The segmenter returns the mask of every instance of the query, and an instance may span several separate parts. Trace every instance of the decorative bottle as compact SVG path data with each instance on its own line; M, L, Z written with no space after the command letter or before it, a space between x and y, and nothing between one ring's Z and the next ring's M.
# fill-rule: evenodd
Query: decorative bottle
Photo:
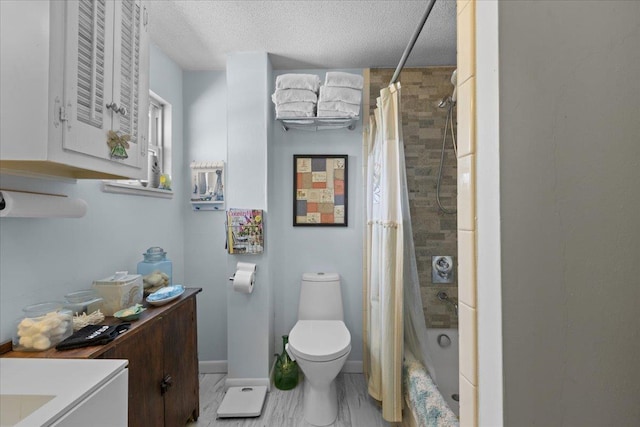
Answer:
M158 188L160 184L160 168L158 159L156 155L151 155L151 161L149 177L149 186L152 188Z
M214 196L216 201L220 201L224 200L223 186L222 183L221 174L222 176L222 170L216 170L217 177L215 186L214 191Z
M288 342L288 335L282 335L283 343L283 349L280 355L276 355L276 362L274 372L274 382L277 389L284 390L289 390L295 388L297 384L299 375L298 370L298 366L296 362L291 360L291 359L286 351L286 345Z

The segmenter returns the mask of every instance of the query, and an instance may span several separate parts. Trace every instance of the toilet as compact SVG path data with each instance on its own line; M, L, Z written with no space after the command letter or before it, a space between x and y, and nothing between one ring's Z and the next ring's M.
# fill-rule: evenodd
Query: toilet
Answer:
M335 379L345 363L351 349L351 334L345 326L339 274L335 273L304 273L302 279L298 310L298 320L290 332L286 350L291 358L297 362L305 377L303 406L305 420L312 425L321 426L332 424L337 419L338 407Z

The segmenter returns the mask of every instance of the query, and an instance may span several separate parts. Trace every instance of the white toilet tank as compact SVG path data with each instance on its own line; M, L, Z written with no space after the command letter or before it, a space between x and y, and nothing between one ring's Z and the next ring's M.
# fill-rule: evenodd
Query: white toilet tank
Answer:
M298 310L298 320L344 320L343 307L339 274L335 273L304 273L302 279Z

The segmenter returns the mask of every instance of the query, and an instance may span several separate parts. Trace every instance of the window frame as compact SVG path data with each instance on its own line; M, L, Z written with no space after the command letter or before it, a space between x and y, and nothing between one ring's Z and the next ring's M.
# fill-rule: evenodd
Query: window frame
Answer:
M149 90L149 130L147 146L147 161L151 162L151 153L158 152L158 158L161 169L161 174L168 174L171 178L172 174L172 105L154 92ZM103 192L136 195L163 198L173 198L173 191L157 188L153 188L143 185L143 181L149 182L149 175L147 180L103 180ZM161 143L152 145L152 120L151 116L152 106L160 110L160 118L161 122L156 132L161 138ZM150 172L151 168L149 163L148 168L148 175Z

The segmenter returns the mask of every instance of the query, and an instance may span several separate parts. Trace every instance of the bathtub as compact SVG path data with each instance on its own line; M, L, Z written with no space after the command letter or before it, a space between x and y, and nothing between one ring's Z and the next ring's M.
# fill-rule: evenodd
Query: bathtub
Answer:
M431 357L437 381L437 385L420 361L405 347L403 367L403 387L406 412L404 412L401 427L425 427L429 426L446 427L459 427L458 416L459 412L458 395L458 331L454 329L430 329L427 336L428 344L431 351Z
M437 386L448 405L456 415L459 415L459 404L457 400L459 393L459 365L458 342L458 329L428 329L427 334L427 340L435 370ZM438 338L443 335L447 337L451 340L450 345L446 346L439 345ZM446 344L446 338L442 337L440 340L442 345Z

